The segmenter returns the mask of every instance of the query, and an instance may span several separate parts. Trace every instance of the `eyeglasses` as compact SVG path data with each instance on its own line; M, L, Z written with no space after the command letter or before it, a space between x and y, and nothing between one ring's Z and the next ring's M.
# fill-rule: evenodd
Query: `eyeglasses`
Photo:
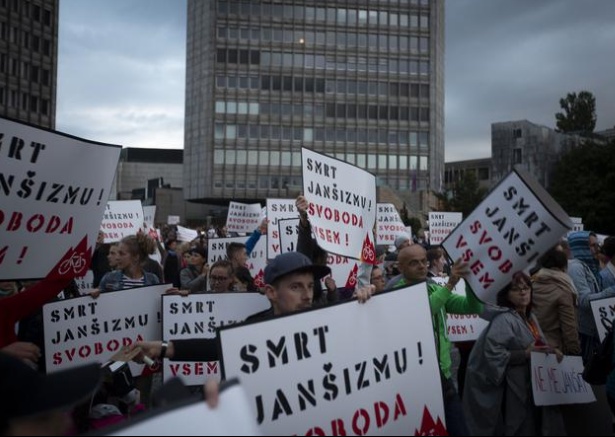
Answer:
M531 287L526 285L521 285L523 286L515 286L510 288L510 291L516 292L529 291L531 290Z
M213 282L220 282L228 280L228 277L222 276L216 276L212 275L211 277L210 275L210 281Z

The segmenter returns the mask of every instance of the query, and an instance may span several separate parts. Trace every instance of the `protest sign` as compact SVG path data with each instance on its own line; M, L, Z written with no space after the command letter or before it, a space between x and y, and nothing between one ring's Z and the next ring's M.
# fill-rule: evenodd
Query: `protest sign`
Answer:
M218 333L221 343L223 373L225 378L239 377L248 394L253 414L264 435L442 435L443 429L444 414L438 360L436 355L431 317L425 282L411 287L377 295L364 305L353 301L252 324L222 328Z
M199 237L199 233L196 230L187 228L179 225L177 225L177 240L183 242L190 242L194 240Z
M176 225L180 223L181 221L181 217L177 215L168 215L167 218L167 224L172 225Z
M458 224L462 222L462 213L454 212L429 212L429 241L432 246L440 245L445 238L451 233Z
M372 264L376 263L375 248L372 233L376 218L376 191L375 176L360 168L302 147L302 164L303 186L305 196L309 203L308 212L313 232L319 246L325 251L361 260Z
M144 221L142 206L140 200L127 200L123 201L108 201L103 215L103 219L101 225L101 229L104 233L104 242L109 243L118 242L123 238L130 235L136 235L139 231L143 229Z
M103 293L96 300L88 296L45 304L43 308L43 315L45 347L45 356L47 372L53 372L92 362L105 362L118 350L137 341L159 339L161 334L160 315L161 301L160 297L171 285L165 284ZM138 375L143 367L130 362L133 375Z
M150 228L154 228L155 226L155 221L156 205L144 205L146 206L142 206L143 212L143 219L144 223L148 226L148 230Z
M447 327L449 340L452 342L473 341L477 339L484 329L488 326L489 322L481 318L476 314L453 314L447 312ZM466 282L461 278L452 291L455 295L466 296ZM443 286L447 284L449 278L437 277L433 277L432 280L438 284Z
M266 296L256 293L205 293L186 296L168 295L163 296L162 305L162 339L167 340L173 340L189 338L215 338L217 327L224 326L243 321L249 316L270 308L270 303ZM165 359L163 365L163 374L165 381L176 376L180 377L186 385L202 385L206 379L213 378L220 381L219 362L188 362L172 361Z
M249 234L259 227L261 214L261 206L259 203L251 204L246 204L230 201L226 224L228 232L232 232L245 233Z
M121 147L94 142L0 118L0 279L44 278L64 254L84 241L86 249L83 253L77 253L71 270L79 270L80 266L89 262L116 169Z
M277 220L290 219L299 219L298 211L296 208L294 199L266 199L266 205L268 222L267 233L268 242L267 251L267 255L268 259L272 259L283 251L280 245L280 236L281 228Z
M582 362L582 358L578 356L565 356L559 364L554 353L547 354L543 352L531 352L531 369L532 387L535 405L539 406L588 403L596 401L592 388L582 377L584 367Z
M357 260L339 255L331 254L327 254L327 266L331 268L331 276L334 280L338 288L344 288L353 289L357 284L357 279L359 263Z
M300 218L292 218L290 219L278 219L278 231L279 249L280 253L292 252L297 251L297 247L300 222Z
M556 244L572 225L571 221L562 209L550 196L530 175L519 169L515 169L500 182L479 205L444 241L442 245L452 260L461 259L469 265L470 275L466 278L478 297L485 302L495 302L497 292L509 283L513 274L523 270L534 263L541 255Z
M615 318L615 297L611 297L607 298L590 301L590 304L600 341L602 341L606 336L609 330L613 329L613 322Z
M134 416L128 421L106 428L104 435L113 436L175 436L180 434L184 436L260 436L256 423L251 414L247 396L242 386L233 380L230 384L221 385L218 405L213 409L209 408L202 399L198 398L188 401L169 404L146 413Z
M573 224L573 228L572 231L583 231L584 229L584 225L581 217L570 217L571 220Z
M80 277L75 277L75 282L79 290L80 294L87 294L93 287L93 282L94 278L93 271L88 269L85 275Z
M406 234L407 232L406 228L394 204L388 203L377 203L377 212L376 245L394 245L395 239L401 234Z
M267 245L267 237L261 236L251 253L248 256L247 266L258 288L264 285L263 279L264 277L264 270L267 263L266 255ZM214 262L227 259L226 250L228 246L231 242L236 242L245 244L248 238L246 237L233 237L229 238L208 238L208 262L211 267Z

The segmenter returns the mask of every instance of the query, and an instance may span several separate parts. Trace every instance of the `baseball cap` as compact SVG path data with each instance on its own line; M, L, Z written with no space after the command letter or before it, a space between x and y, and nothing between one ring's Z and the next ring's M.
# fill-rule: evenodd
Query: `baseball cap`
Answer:
M95 363L81 366L44 375L38 372L19 359L4 353L0 353L0 392L5 401L0 411L0 424L6 424L11 420L56 410L72 406L84 400L97 389L102 379L102 371L99 364Z
M318 265L314 265L310 259L302 253L296 252L286 252L275 257L266 267L264 273L264 280L266 284L272 284L274 281L292 273L306 272L310 272L314 274L315 280L319 280L332 272L329 267Z
M407 234L401 234L397 237L396 238L394 243L397 250L400 250L401 245L405 242L408 241L410 241L410 236Z

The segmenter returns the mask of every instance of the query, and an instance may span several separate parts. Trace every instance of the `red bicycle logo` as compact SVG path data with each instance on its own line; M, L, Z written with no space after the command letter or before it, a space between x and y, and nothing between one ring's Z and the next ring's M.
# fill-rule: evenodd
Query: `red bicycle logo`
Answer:
M375 260L375 253L372 247L365 245L362 250L363 259L369 262Z
M71 258L67 259L60 264L58 271L60 275L65 275L72 270L76 274L82 271L86 263L83 251L79 253L75 253Z
M353 272L350 273L348 280L348 285L349 287L353 287L356 285L357 281L357 273L353 271Z

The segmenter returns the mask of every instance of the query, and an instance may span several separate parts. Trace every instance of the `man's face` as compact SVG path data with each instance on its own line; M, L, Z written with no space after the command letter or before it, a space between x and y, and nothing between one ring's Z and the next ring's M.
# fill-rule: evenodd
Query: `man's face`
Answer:
M247 265L248 258L247 251L245 248L241 248L241 249L236 251L234 255L234 260L237 266L241 266L243 267Z
M425 250L421 245L415 244L403 249L398 256L399 270L407 281L411 283L417 283L425 280L427 276L427 267L428 263Z
M596 236L590 235L589 238L589 244L590 250L594 258L598 257L599 251L599 244L597 240Z
M290 313L311 307L314 293L314 275L308 271L304 273L295 273L287 275L278 281L276 286L268 285L265 288L265 293L272 303L275 315Z

